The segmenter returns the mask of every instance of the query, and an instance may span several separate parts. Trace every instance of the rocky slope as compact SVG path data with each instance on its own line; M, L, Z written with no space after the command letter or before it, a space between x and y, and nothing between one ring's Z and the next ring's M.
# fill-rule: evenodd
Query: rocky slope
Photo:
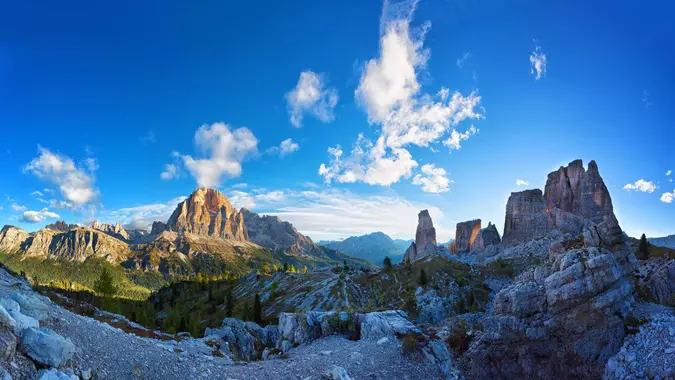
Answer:
M416 231L415 240L406 251L404 255L404 261L407 260L414 261L430 255L434 255L438 253L439 249L436 239L436 231L430 216L428 210L422 210L418 215L418 223Z
M393 239L382 232L374 232L374 233L358 236L353 236L340 241L321 241L316 243L345 253L349 255L365 259L380 266L385 257L389 257L393 263L401 262L405 251L412 242L411 240Z
M261 216L245 208L240 209L248 235L248 240L277 252L281 252L292 255L325 257L324 253L310 238L305 236L298 232L292 224L281 220L277 217L267 215Z
M242 241L249 240L244 221L243 215L233 207L225 195L214 189L206 188L201 188L196 190L186 199L179 204L166 223L165 230L177 232L187 232L199 235L215 236L224 239L230 239Z

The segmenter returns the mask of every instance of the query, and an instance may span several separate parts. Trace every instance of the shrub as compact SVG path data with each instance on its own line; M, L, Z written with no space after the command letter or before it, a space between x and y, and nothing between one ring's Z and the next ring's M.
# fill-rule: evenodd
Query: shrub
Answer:
M405 336L402 342L402 353L405 355L411 355L417 353L421 350L421 346L420 341L415 333L409 332Z
M471 336L468 335L468 331L464 320L459 320L459 322L454 324L452 327L450 334L446 340L446 342L451 349L458 355L462 354L468 350L471 340Z
M387 256L386 256L383 261L383 266L386 271L387 269L387 271L392 269L392 264L391 259Z

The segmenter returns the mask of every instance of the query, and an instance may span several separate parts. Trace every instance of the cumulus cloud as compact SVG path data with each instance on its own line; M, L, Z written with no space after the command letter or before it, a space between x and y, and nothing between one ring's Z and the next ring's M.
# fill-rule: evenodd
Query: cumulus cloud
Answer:
M47 219L57 219L61 216L53 212L51 212L46 208L39 211L25 211L22 216L22 221L29 223L38 223L43 221Z
M668 193L670 192L663 193L660 199L661 202L670 204L671 203L675 200L675 190L673 190L673 192Z
M531 65L531 75L532 73L537 81L546 75L547 65L547 59L546 55L542 51L541 46L536 46L534 50L531 54L529 58Z
M202 158L194 158L189 155L182 155L174 152L174 156L180 159L187 170L196 180L199 187L214 187L219 185L221 180L224 176L231 177L238 177L242 172L242 162L249 156L257 153L258 140L248 128L239 128L230 131L229 126L223 123L216 123L209 125L202 125L197 131L194 138L194 143ZM174 164L165 165L165 171L159 176L163 179L169 179L176 178L172 171L178 172L179 168Z
M411 177L413 169L418 166L407 146L428 147L448 135L448 147L455 150L460 142L478 131L474 128L462 134L455 129L459 123L467 119L483 119L480 96L475 92L465 96L458 92L451 93L449 89L444 87L434 95L423 93L417 76L425 72L430 51L424 48L424 37L430 26L427 22L418 28L411 28L410 24L416 5L414 1L394 4L385 3L380 28L380 56L365 63L355 95L357 102L365 109L370 123L380 125L379 136L372 140L361 133L347 157L339 146L329 149L330 161L319 166L319 173L327 184L336 181L344 183L363 182L373 185L389 186L403 178Z
M453 182L446 177L446 171L441 168L436 168L434 164L426 164L421 167L421 170L424 175L418 174L414 177L412 183L415 185L422 186L422 191L430 193L440 193L449 191L451 182Z
M185 195L163 202L141 205L113 210L99 219L110 222L119 222L123 224L125 228L134 229L150 230L153 222L158 221L166 222L179 203L186 199Z
M289 138L282 141L279 146L274 146L267 149L267 154L278 155L283 157L295 151L299 150L299 144L295 143L291 138Z
M228 197L232 205L237 208L243 208L252 209L256 207L261 203L265 204L278 202L286 199L286 195L284 191L277 190L273 191L268 191L265 189L255 189L250 193L238 190L229 191Z
M328 88L324 81L324 75L313 72L308 70L301 73L297 84L295 88L286 94L287 105L291 123L296 127L301 127L303 118L305 113L310 114L325 123L335 120L334 109L338 102L339 98L337 91L333 88Z
M630 183L625 185L623 189L630 191L638 191L642 192L653 193L656 189L657 188L656 184L650 181L647 181L643 179L639 179L634 183L630 184Z
M44 181L57 186L63 197L76 206L80 206L93 201L97 198L99 194L98 190L94 185L95 180L94 173L98 168L95 160L90 158L84 161L84 165L78 167L71 158L50 151L42 147L38 147L40 154L24 167L24 172L29 172Z
M525 180L520 179L516 179L516 185L519 186L528 186L529 184L529 182Z
M472 135L477 134L479 130L472 125L466 132L460 133L456 130L452 130L450 137L442 143L450 149L454 149L457 150L461 148L461 141L469 139Z
M164 168L165 168L163 172L160 173L160 178L163 180L171 180L177 178L179 174L178 168L176 164L166 164Z

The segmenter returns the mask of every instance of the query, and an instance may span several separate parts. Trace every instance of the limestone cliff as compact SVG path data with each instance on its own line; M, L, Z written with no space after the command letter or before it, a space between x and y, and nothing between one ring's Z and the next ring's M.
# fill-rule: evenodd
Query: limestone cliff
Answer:
M57 221L57 222L46 225L45 228L63 232L66 232L72 229L80 227L76 224L68 224L64 221Z
M290 223L282 220L275 216L265 215L261 216L243 207L240 212L243 217L249 240L257 244L275 251L293 255L310 256L324 256L323 250L314 243L310 238L303 235Z
M481 222L480 218L475 220L467 221L465 222L457 223L456 227L455 242L456 252L468 252L472 250L472 247L477 236L481 229Z
M480 230L476 236L471 246L471 251L478 251L483 249L491 245L495 245L500 244L501 241L499 233L495 225L489 222L488 226Z
M549 232L546 211L546 207L542 191L537 189L511 193L506 206L506 214L504 228L503 243L508 246L536 238L545 236Z
M220 238L244 241L249 240L243 217L230 203L226 196L217 190L208 188L201 188L196 190L185 200L179 204L166 224L166 230L178 232L187 232L199 235L215 236Z
M22 229L9 225L5 225L0 232L0 251L2 251L10 253L18 251L21 247L21 244L31 235Z
M416 231L416 236L415 240L406 251L404 255L404 261L408 259L412 261L425 257L429 255L433 255L438 253L438 248L436 238L436 231L429 213L428 210L422 210L418 215L418 223Z

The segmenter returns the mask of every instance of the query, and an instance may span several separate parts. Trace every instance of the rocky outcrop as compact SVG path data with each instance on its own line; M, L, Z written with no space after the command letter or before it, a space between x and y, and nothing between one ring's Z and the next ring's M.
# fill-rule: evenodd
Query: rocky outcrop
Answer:
M472 246L477 236L481 229L481 222L480 218L475 220L467 221L465 222L457 223L456 227L455 242L455 247L458 253L461 252L468 252L472 250Z
M47 328L28 328L23 333L21 337L21 351L39 364L57 367L71 359L76 350L75 346L70 340L64 338Z
M512 192L507 202L505 222L504 228L503 243L508 246L536 238L543 237L549 232L546 212L546 206L543 193L538 189Z
M118 222L115 224L104 223L100 223L96 220L94 220L91 225L91 228L97 230L101 231L120 240L129 241L129 235L122 225Z
M159 221L155 221L152 225L150 234L152 235L156 235L161 234L165 229L166 231L166 224L163 222Z
M495 225L489 222L487 227L484 228L479 231L471 246L471 251L477 251L482 250L492 245L497 245L501 243L501 239L498 231Z
M291 223L283 221L275 216L265 215L261 216L245 208L240 209L248 235L248 239L257 244L275 251L293 255L308 256L323 256L323 251L310 238L299 233Z
M76 224L68 224L64 221L57 221L57 222L46 225L45 228L50 229L57 231L63 232L67 232L72 229L74 229L80 227Z
M428 210L422 210L418 215L418 222L415 240L406 251L404 255L404 261L408 259L412 261L431 255L434 255L438 253L438 248L436 238L436 231L430 216Z
M278 340L279 336L277 327L270 325L263 328L257 324L252 322L246 322L233 318L225 318L220 328L216 329L211 328L207 328L204 335L215 337L227 343L230 350L236 359L249 361L262 359L263 353L266 348L274 348Z
M515 283L502 290L495 296L490 313L484 320L484 332L477 341L472 344L466 356L471 360L472 375L477 378L555 378L558 374L579 378L599 378L608 358L619 350L624 336L624 321L631 309L633 301L633 289L631 275L638 263L628 245L612 251L605 247L564 248L575 246L574 241L553 243L548 258L544 263L519 275Z
M220 238L244 241L249 239L242 214L233 207L226 196L217 190L209 188L198 188L187 199L180 203L172 214L166 225L166 230L178 232L187 232L199 235L215 236Z
M0 251L9 252L14 252L20 249L22 244L25 240L29 238L30 234L22 229L9 225L5 225L0 232Z
M578 235L594 225L600 226L611 240L621 243L622 237L613 210L613 206L609 192L600 175L595 161L591 161L586 171L581 160L575 160L566 167L562 167L548 175L544 194L539 190L528 190L511 194L507 203L503 243L508 246L529 240L543 237L554 231L563 234Z
M659 258L655 258L647 261L642 269L638 283L639 288L637 292L649 301L653 301L664 305L675 306L675 259Z

